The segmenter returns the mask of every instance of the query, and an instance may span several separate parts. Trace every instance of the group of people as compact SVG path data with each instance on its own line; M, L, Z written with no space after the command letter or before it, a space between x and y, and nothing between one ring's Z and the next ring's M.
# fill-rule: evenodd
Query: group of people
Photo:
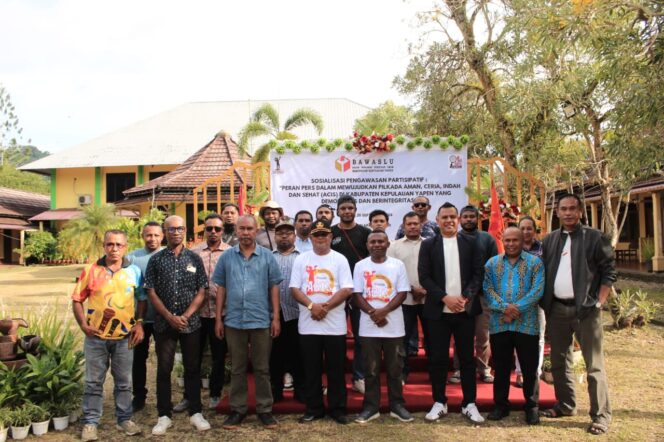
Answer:
M283 400L283 388L292 386L295 399L306 404L300 424L328 417L341 424L366 423L380 416L380 366L384 360L390 416L407 423L414 419L404 402L403 385L408 382L408 357L418 350L420 322L428 362L433 404L424 419L435 422L447 413L446 383L460 383L463 394L461 414L476 424L485 421L475 404L477 380L493 384L495 407L486 418L497 421L509 415L510 375L516 351L517 385L523 388L526 423L537 424L541 416L559 418L577 413L570 367L573 335L580 343L588 371L592 435L607 432L611 417L603 359L600 311L616 278L611 245L601 233L582 224L582 204L574 194L561 196L556 209L562 226L538 242L535 221L526 215L503 232L504 253L500 255L494 237L478 229L479 213L473 205L460 209L447 202L437 210L435 220L429 220L430 201L421 195L413 200L412 209L402 217L395 241L388 239L389 214L382 209L371 211L369 227L356 223L357 202L350 194L339 197L336 210L324 204L313 213L301 209L291 220L277 203L270 201L259 210L262 228L253 215L240 215L237 205L229 204L205 218L204 242L188 250L184 244L186 229L182 218L170 215L162 224L147 222L142 231L145 248L127 253L127 233L116 230L105 232L103 257L84 269L72 296L74 315L85 336L86 364L82 440L96 440L103 400L102 387L109 365L113 376L117 425L127 436L142 432L130 417L146 405L146 364L152 337L157 358L157 422L151 434L164 435L172 424L172 412L188 411L191 424L200 432L211 428L202 413L200 386L202 355L208 346L212 357L209 408L217 408L224 383L224 364L228 353L231 365L228 415L222 428L238 429L247 415L247 373L249 357L254 377L257 418L266 429L279 425L272 413L273 402ZM551 361L557 403L552 409L538 410L538 390L546 322L551 349ZM348 317L353 336L352 388L364 395L362 411L352 419L347 413L345 366ZM184 368L184 396L174 408L171 401L171 374L178 342ZM449 345L454 338L454 369L448 380Z

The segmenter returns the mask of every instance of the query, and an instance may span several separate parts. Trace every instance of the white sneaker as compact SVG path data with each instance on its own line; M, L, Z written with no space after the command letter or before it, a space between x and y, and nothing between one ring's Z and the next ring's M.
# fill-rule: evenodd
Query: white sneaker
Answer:
M220 401L220 397L210 397L209 399L209 403L208 405L209 409L216 409Z
M448 411L447 405L439 402L435 402L432 407L430 411L424 416L427 421L435 421L443 416L447 415Z
M481 415L475 404L476 403L470 403L464 407L462 407L461 414L465 416L473 422L476 423L483 423L485 420Z
M209 423L203 416L201 413L197 413L193 415L189 418L191 425L195 426L198 431L205 431L210 429L211 427Z
M167 429L171 427L172 425L172 420L167 416L159 416L157 424L153 427L152 431L152 435L163 435L166 433Z
M293 378L291 374L289 373L285 373L284 376L283 380L284 386L284 390L285 390L289 391L293 389Z
M180 402L173 407L173 412L178 413L183 412L187 410L189 406L189 402L188 400L183 398Z
M353 381L352 390L353 390L362 394L365 394L365 383L364 379L360 379Z

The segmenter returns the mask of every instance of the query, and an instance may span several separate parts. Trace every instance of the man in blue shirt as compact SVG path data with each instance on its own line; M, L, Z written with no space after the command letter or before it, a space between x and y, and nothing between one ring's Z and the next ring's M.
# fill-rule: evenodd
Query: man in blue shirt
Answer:
M215 333L219 339L226 338L231 359L230 414L222 426L226 429L237 429L247 415L247 364L249 344L251 344L252 364L256 388L256 409L260 422L267 428L276 428L277 422L272 415L273 398L271 388L269 366L272 339L280 334L280 307L279 284L283 279L281 272L271 250L256 245L258 225L254 216L244 215L239 218L236 227L239 244L228 250L220 257L213 275L213 281L218 286L217 295ZM225 317L221 314L225 308Z
M520 361L524 380L523 392L526 403L525 410L527 423L531 425L539 424L538 405L539 384L537 376L539 336L538 303L544 292L544 267L540 258L523 251L523 234L518 227L508 227L503 234L505 253L493 257L486 263L483 290L490 313L489 332L495 372L494 389L493 387L495 408L488 416L488 420L500 420L509 415L510 405L508 398L510 382L509 378L512 365L512 357L515 348Z

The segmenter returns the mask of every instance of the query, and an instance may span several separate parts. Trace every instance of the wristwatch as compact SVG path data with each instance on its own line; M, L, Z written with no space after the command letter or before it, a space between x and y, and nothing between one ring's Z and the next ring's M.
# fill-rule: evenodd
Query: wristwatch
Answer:
M309 302L311 303L307 306L307 309L311 311L313 307L314 303L313 302Z

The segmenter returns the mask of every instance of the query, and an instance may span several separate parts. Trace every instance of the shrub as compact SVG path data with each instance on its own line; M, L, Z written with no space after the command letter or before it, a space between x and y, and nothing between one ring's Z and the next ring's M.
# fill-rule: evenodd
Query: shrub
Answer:
M45 231L32 231L27 233L27 235L22 253L24 259L35 258L40 262L53 259L55 258L56 254L57 241L51 232Z
M12 426L17 427L22 427L29 426L31 423L30 413L28 408L26 406L22 406L14 409L10 412L10 421Z
M609 310L613 319L614 327L618 328L641 327L650 322L661 306L656 302L648 299L648 294L640 290L633 292L629 290L619 291L610 297L609 304Z
M43 422L49 420L51 416L48 409L33 403L29 403L25 406L28 411L32 422Z

